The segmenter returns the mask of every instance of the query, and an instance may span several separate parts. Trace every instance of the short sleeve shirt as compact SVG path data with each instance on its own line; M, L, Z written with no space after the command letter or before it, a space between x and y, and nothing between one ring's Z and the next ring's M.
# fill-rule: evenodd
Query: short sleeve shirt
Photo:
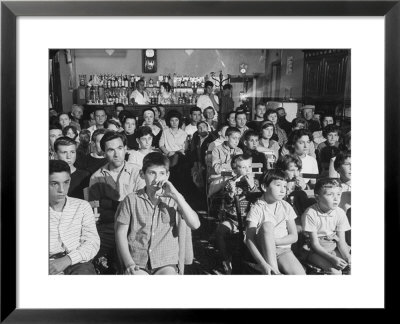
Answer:
M144 188L126 196L119 206L116 215L116 221L129 226L128 243L130 253L135 263L140 267L144 268L149 260L152 269L171 264L178 264L178 255L179 251L178 238L178 223L180 220L177 204L172 198L162 197L157 205L153 205L147 195Z
M335 235L337 231L346 231L350 230L350 225L348 221L347 217L344 211L339 207L327 213L325 213L319 208L318 204L314 204L305 211L302 216L302 227L305 232L316 232L318 237L321 237Z
M146 91L143 92L143 96L138 90L134 90L130 96L130 99L134 98L135 102L139 105L145 105L150 103L150 100L148 95Z
M263 223L267 222L271 222L274 227L274 234L275 238L280 238L284 237L288 235L287 223L286 222L290 220L294 220L297 216L293 209L291 205L285 201L278 201L275 206L271 208L265 200L259 199L252 205L250 210L247 216L246 220L257 224L257 233ZM278 246L284 248L290 247L292 245L288 245Z

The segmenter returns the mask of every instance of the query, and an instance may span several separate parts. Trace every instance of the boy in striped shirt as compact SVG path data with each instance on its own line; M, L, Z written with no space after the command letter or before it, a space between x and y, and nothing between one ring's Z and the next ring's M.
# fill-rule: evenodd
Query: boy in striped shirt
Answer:
M91 261L98 252L100 245L100 239L96 227L93 212L89 203L80 199L68 197L67 193L69 189L71 178L69 165L65 161L57 160L50 160L49 183L49 220L50 224L49 269L49 274L95 274L95 270Z

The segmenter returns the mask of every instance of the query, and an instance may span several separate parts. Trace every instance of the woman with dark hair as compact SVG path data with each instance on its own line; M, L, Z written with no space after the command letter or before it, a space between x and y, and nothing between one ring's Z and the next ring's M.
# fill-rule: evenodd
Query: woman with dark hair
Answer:
M306 174L319 174L318 164L316 159L308 154L309 152L310 146L313 139L310 131L305 129L293 130L289 137L287 144L287 148L291 154L297 155L301 159L302 165L302 172ZM316 179L305 179L305 181L308 185L312 190L316 182Z
M67 125L69 126L64 127L62 131L63 136L65 136L69 137L77 142L79 142L79 138L78 135L79 135L78 131L76 127L72 125Z
M163 131L160 139L159 146L160 150L170 159L170 179L180 192L188 192L189 190L187 178L190 177L190 169L188 163L188 159L185 153L188 147L187 135L185 131L181 129L183 123L183 119L181 113L175 110L170 110L166 116L166 121L168 128Z
M167 113L166 121L168 128L163 131L159 144L161 151L169 157L171 162L169 167L174 167L178 162L179 158L184 155L187 148L187 136L186 132L181 129L183 122L182 114L175 110L172 110Z
M160 93L158 96L158 104L174 104L176 100L172 92L171 91L171 86L170 84L166 82L162 82L160 85Z

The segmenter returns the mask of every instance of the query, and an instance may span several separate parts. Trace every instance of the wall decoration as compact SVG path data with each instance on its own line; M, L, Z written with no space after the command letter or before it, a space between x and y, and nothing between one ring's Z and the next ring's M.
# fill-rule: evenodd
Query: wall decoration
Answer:
M146 50L142 50L143 63L143 67L142 69L143 73L153 73L157 72L157 53L155 49L144 49Z

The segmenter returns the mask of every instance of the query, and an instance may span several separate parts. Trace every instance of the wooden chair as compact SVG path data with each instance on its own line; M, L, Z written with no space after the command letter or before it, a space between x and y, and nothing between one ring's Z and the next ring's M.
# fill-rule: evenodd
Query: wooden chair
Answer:
M233 235L234 245L232 260L232 274L260 274L257 264L253 258L244 241L245 222L245 218L250 208L252 202L256 201L260 197L262 193L260 191L255 193L250 193L246 196L235 196L235 203L236 211L238 218L238 233Z
M252 163L252 172L257 175L262 175L263 173L263 164L261 163Z

